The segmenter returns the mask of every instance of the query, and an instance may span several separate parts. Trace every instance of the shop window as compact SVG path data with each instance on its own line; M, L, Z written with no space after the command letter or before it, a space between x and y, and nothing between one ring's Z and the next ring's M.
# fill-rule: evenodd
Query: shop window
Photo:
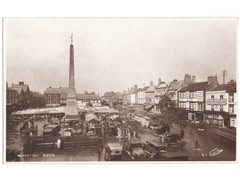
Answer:
M198 110L201 110L199 111L203 110L203 103L198 103Z
M195 92L190 92L190 98L195 98Z
M223 105L220 105L220 111L223 111Z
M196 104L194 103L190 103L190 108L191 110L195 110Z
M234 102L234 97L233 93L229 93L229 102Z
M220 100L223 100L223 95L220 95Z
M211 105L211 111L214 111L214 105Z
M233 105L229 105L229 113L234 113L234 106Z

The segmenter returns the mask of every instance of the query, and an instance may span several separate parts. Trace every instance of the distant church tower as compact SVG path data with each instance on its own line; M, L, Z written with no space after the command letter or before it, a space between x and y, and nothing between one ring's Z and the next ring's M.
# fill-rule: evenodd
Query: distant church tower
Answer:
M67 107L65 111L66 119L67 120L77 120L79 119L77 105L77 98L75 86L74 69L74 52L73 39L73 35L71 35L70 53L69 71L69 87L67 97Z

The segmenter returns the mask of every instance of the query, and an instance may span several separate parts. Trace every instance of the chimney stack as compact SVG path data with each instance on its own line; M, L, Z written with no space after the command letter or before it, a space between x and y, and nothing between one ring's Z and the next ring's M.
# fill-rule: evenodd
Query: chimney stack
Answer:
M158 87L161 83L161 78L159 78L158 81Z
M210 84L214 86L217 86L218 84L217 75L214 76L210 75L212 76L208 76L208 84Z
M192 76L192 83L195 83L196 81L196 77L194 76Z
M19 85L23 86L24 84L24 82L23 81L19 81Z
M138 86L136 85L134 85L134 90L135 92L138 88Z
M150 81L150 86L153 86L153 81Z
M192 82L191 75L185 74L184 79L184 84L190 84Z

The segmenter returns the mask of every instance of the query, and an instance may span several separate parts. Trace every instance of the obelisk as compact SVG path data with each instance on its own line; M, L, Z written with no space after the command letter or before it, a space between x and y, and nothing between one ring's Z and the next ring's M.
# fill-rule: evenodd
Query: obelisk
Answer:
M73 120L78 119L77 101L76 91L75 86L74 69L74 52L73 39L73 35L71 35L70 53L69 71L69 84L67 98L67 106L65 114L66 116L66 120Z

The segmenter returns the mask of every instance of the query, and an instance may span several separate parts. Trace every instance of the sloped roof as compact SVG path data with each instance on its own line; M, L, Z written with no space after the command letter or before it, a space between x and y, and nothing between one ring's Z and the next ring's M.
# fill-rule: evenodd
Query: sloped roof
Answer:
M147 88L146 92L150 92L155 91L155 87L153 86L149 86L151 87Z
M208 83L209 82L197 82L199 83L194 83L190 84L187 86L180 89L180 91L195 91L202 90L206 90L210 89L210 87Z
M181 81L172 82L170 85L170 90L172 87L173 90L177 90L181 88L184 82L183 80Z
M80 100L100 100L100 96L99 98L96 94L77 94L77 99Z
M70 90L66 87L54 88L49 87L51 88L46 88L48 89L44 92L47 94L61 94L68 93L68 90Z
M60 94L60 89L58 88L46 88L48 89L44 92L47 94Z
M8 87L7 86L7 90L10 91L17 91L18 93L18 90ZM21 88L20 89L21 91Z
M60 87L59 90L60 88L60 93L64 94L62 93L68 93L69 89L68 87Z
M22 92L26 92L29 91L29 86L26 84L22 85L16 84L12 84L12 87L10 88L20 88L24 91Z
M21 91L22 91L24 90L20 87L13 87L10 89L17 91L20 95Z
M236 92L236 83L231 83L229 84L224 84L220 85L213 89L213 91L223 91L232 92Z
M147 91L147 89L151 86L146 86L142 88L140 88L136 91Z
M163 88L167 88L170 84L171 83L167 83L163 82L159 84L156 88L158 89Z
M141 89L143 90L144 91L145 91L151 86L147 86Z

